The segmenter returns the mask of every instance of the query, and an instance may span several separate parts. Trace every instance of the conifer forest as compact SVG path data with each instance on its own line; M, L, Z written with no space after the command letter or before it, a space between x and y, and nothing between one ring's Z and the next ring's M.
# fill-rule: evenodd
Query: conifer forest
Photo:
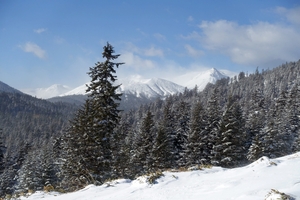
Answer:
M220 166L230 168L244 166L264 156L274 158L300 151L300 61L286 63L268 70L260 70L258 66L255 73L240 72L237 76L219 80L214 84L209 83L203 91L198 91L197 87L191 90L186 89L183 93L173 95L144 104L137 109L122 110L118 107L123 96L116 91L121 86L115 84L117 70L127 63L118 63L119 54L115 54L114 47L108 43L103 47L102 60L89 69L90 82L87 86L88 97L82 106L66 103L53 103L23 94L0 92L0 197L40 190L54 190L62 192L76 191L90 184L100 185L108 180L123 178L133 179L140 175L172 169L183 169L205 165Z

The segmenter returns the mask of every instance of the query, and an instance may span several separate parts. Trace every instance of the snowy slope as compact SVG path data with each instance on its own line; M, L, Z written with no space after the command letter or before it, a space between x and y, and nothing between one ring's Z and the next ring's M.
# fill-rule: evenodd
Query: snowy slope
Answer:
M227 78L228 76L224 73L214 68L208 70L200 72L191 72L183 75L177 78L181 81L183 80L186 81L182 83L182 85L190 89L193 89L197 84L199 92L200 91L202 91L208 83L214 83L218 80L223 78Z
M15 89L4 83L0 81L0 92L15 93L23 93L21 92L20 91Z
M140 177L133 181L124 179L120 179L100 186L91 185L79 191L66 194L37 192L27 198L23 197L20 199L33 200L41 199L48 200L94 200L98 199L105 200L155 200L160 199L181 200L185 199L194 200L227 200L231 199L238 200L265 200L277 199L278 195L275 190L286 194L296 199L300 199L300 152L295 154L276 159L270 159L264 157L249 165L241 168L227 169L219 167L214 167L210 169L184 172L164 172L164 176L157 180L157 183L152 185L148 184L145 177ZM271 192L273 188L275 192Z
M137 97L141 97L152 98L167 96L168 95L173 94L184 91L184 87L163 79L157 78L149 79L145 79L140 76L136 75L125 79L121 79L116 82L117 85L121 83L120 89L118 92L124 93L126 97L126 95L131 94ZM83 85L78 87L70 91L60 95L61 96L75 95L86 94L86 84Z
M132 95L137 97L148 98L153 98L162 97L184 91L184 87L192 89L197 85L199 91L202 91L208 83L215 83L219 79L229 77L225 74L230 72L225 73L213 68L207 71L195 72L190 72L186 74L182 75L178 77L172 77L172 80L176 80L176 83L160 78L156 78L146 79L138 75L136 75L122 79L119 79L116 84L122 84L120 92L128 95ZM40 98L46 99L59 96L82 95L86 95L86 84L80 86L72 90L68 86L56 84L47 88L27 89L22 90L23 92L31 95Z
M71 90L68 86L59 84L55 84L47 88L28 89L24 89L23 92L28 94L32 96L35 96L39 98L45 99L53 97L58 96Z

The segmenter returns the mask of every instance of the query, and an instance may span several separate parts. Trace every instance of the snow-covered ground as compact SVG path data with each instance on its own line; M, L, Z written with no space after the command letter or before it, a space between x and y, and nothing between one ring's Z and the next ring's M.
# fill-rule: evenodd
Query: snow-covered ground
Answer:
M99 186L90 185L79 191L66 194L37 192L28 197L22 197L23 200L35 200L39 199L50 200L93 200L97 199L106 200L161 200L167 199L174 200L181 200L185 199L194 200L231 200L235 199L246 200L265 200L279 199L279 192L284 193L295 199L300 199L300 151L298 153L280 158L274 159L270 159L264 157L249 165L241 168L227 169L219 167L215 167L208 169L184 172L164 172L162 177L158 179L156 183L152 185L146 182L146 177L140 177L134 181L121 179Z

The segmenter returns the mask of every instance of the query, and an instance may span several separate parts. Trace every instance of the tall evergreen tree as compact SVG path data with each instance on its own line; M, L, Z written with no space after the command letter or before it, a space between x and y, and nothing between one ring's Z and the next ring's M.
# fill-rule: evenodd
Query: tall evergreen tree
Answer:
M66 136L67 143L66 144L67 157L65 165L65 171L68 177L75 180L74 183L81 182L84 184L99 184L111 177L111 167L113 157L110 140L113 136L116 127L119 121L119 111L118 109L120 98L122 94L117 93L118 85L113 85L116 80L115 72L116 74L115 67L118 67L124 63L114 63L113 61L121 55L116 55L112 46L108 43L103 48L102 56L106 59L104 62L97 62L94 67L90 68L89 76L91 77L91 83L87 85L87 89L88 97L83 108L78 113L71 123L71 127Z
M245 122L241 107L238 102L233 99L235 97L229 96L227 105L224 113L221 120L219 128L219 133L220 138L218 139L214 148L214 155L213 159L214 163L226 167L232 167L240 165L246 162L246 151L245 144L247 140L245 128Z
M215 88L212 94L212 95L208 101L207 114L207 129L208 137L204 140L207 140L205 142L207 146L209 155L205 155L205 157L203 157L203 162L205 158L207 163L205 164L210 163L214 153L212 148L216 145L217 141L220 137L219 129L219 125L221 118L221 110L219 102L219 92L217 88Z
M176 113L175 117L176 123L176 134L174 140L175 155L176 157L177 163L179 167L182 167L186 165L186 159L185 154L187 141L188 135L190 131L189 122L190 124L190 107L189 103L182 101L180 101L176 108Z
M203 106L201 102L197 102L192 111L190 126L190 131L187 140L185 155L187 162L187 166L190 166L199 164L203 164L201 161L203 155L207 155L206 150L207 152L207 147L203 142L203 138L207 137L207 133L205 127L206 123L205 119L205 115Z
M145 115L141 122L138 134L136 136L134 147L133 163L134 163L136 169L136 173L138 174L142 174L153 170L153 155L152 155L156 131L152 113L149 110Z
M288 114L288 121L287 130L291 135L294 139L293 145L292 146L292 150L293 152L300 151L300 129L299 125L300 121L299 115L300 117L300 87L299 83L295 83L292 87L290 92L289 93L287 102L288 104L287 110Z

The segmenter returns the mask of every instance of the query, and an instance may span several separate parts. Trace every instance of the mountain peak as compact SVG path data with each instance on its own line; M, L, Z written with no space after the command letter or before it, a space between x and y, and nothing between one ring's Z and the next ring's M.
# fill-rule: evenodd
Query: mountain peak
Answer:
M215 68L211 68L211 69L204 71L196 72L192 72L186 75L183 76L185 77L181 77L185 80L189 80L183 85L190 89L192 89L197 85L199 91L202 91L208 83L214 83L218 80L224 78L225 78L229 77Z

